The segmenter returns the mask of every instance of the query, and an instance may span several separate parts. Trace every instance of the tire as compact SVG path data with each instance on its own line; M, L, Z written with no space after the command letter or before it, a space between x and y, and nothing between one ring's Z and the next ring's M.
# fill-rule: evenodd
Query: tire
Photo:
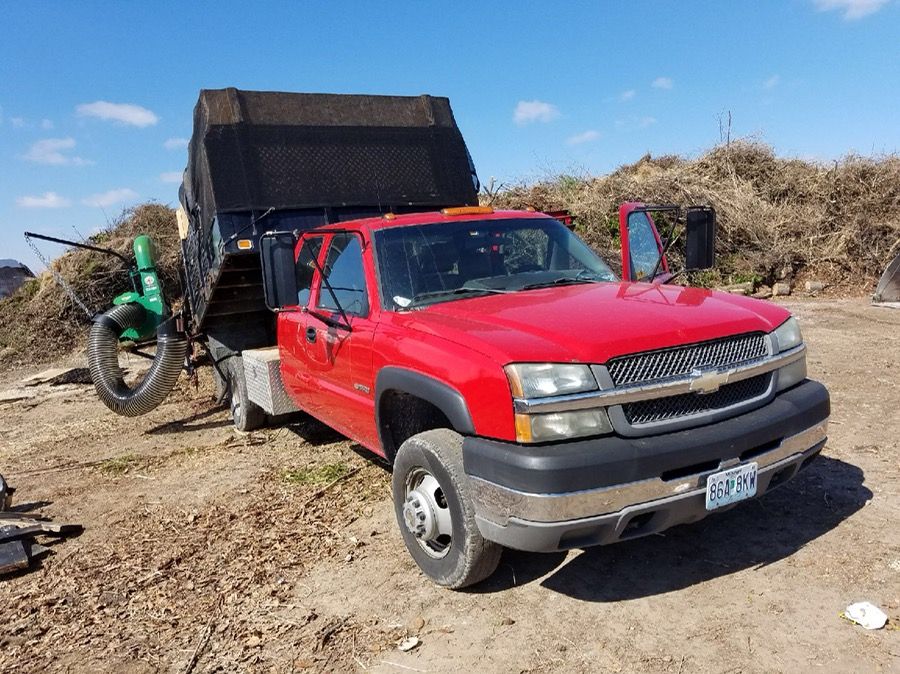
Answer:
M234 425L238 430L247 432L263 427L266 422L266 415L263 409L249 400L244 374L243 363L239 357L230 358L227 373L230 392L230 406L231 414Z
M497 569L503 547L483 538L477 526L468 481L463 469L461 436L448 428L421 432L404 442L397 453L393 468L392 487L395 512L402 537L410 554L424 574L439 585L454 589L470 586L487 578ZM416 528L421 535L414 534L410 527ZM449 538L446 533L438 535L437 531L449 531Z
M223 363L212 367L215 390L215 404L220 405L225 404L229 399L230 384L226 378L228 377L227 365ZM220 369L222 373L220 376Z

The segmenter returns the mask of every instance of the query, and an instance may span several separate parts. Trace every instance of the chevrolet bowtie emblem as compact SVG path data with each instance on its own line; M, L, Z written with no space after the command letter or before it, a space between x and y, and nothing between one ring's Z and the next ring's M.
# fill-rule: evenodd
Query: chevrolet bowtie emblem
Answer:
M692 380L690 386L690 390L702 394L712 393L716 391L729 380L729 371L720 372L715 370L703 370L696 368L691 371Z

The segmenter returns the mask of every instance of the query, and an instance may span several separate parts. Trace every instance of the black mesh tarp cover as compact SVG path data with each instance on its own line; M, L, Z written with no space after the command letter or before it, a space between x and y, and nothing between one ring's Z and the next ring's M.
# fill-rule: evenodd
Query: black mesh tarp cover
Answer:
M194 125L181 199L186 209L207 228L216 213L347 206L420 206L424 209L477 203L474 171L466 146L453 117L448 99L424 95L416 97L251 92L232 89L202 90L194 112Z

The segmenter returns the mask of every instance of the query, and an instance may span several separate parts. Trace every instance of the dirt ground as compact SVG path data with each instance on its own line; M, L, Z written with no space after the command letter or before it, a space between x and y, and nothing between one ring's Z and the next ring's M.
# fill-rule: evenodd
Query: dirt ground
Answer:
M0 668L3 672L296 671L447 672L837 672L900 671L900 335L900 310L871 307L862 299L791 301L808 341L810 374L829 385L833 408L830 439L822 458L794 481L763 498L689 526L608 547L545 556L506 551L495 576L473 590L454 592L435 587L416 570L396 529L389 494L389 472L364 451L312 420L242 436L232 429L225 410L213 405L208 371L195 386L185 380L162 407L137 420L114 416L85 385L41 386L33 399L0 405L0 470L17 489L15 502L57 519L85 524L83 535L56 543L39 568L0 580ZM887 629L869 632L838 617L845 605L864 599L879 605L891 618ZM27 372L0 373L0 390L15 385ZM396 643L409 636L419 637L419 647L402 653Z

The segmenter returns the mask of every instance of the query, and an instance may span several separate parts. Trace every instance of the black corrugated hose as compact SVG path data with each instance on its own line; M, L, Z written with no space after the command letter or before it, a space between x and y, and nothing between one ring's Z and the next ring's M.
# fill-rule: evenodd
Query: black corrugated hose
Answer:
M156 354L150 369L134 390L125 385L122 371L118 362L118 336L128 328L136 328L143 324L146 314L144 308L136 303L115 306L95 318L89 335L88 358L91 377L98 395L104 404L118 414L126 416L139 416L152 410L162 403L174 387L182 369L188 345L185 335L177 331L174 317L162 323L157 330L157 345Z

